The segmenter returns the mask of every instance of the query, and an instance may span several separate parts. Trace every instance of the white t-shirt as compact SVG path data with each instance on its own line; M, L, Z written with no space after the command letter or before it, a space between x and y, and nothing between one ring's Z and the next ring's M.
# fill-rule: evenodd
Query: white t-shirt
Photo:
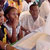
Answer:
M22 12L19 18L19 22L21 23L21 27L22 26L26 29L32 32L33 31L36 29L37 29L42 26L44 25L44 19L41 17L39 15L36 21L33 20L32 16L29 11L24 11L26 12Z
M8 26L5 22L4 26L5 25L8 30L8 31L10 34L11 36L12 34L12 27ZM16 29L17 35L19 34L20 27L19 25Z
M32 1L30 2L28 3L24 0L23 0L22 5L22 13L23 11L27 11L31 8L30 7L31 2L33 3L35 0L30 0Z

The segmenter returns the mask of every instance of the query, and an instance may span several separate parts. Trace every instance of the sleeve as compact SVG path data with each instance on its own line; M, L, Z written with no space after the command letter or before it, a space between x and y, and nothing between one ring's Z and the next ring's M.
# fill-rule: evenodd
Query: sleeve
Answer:
M28 19L28 27L30 32L32 32L35 28L34 22L30 16Z
M27 19L27 15L23 14L21 14L19 18L20 26L25 27L23 28L27 28L28 23Z
M45 22L43 18L41 16L39 20L40 24L39 22L40 26L44 26L45 24Z

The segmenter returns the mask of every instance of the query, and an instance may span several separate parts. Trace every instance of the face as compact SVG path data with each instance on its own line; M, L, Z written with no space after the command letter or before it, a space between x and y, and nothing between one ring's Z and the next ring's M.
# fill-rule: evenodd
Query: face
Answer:
M2 25L4 21L4 12L2 11L0 11L0 25Z
M0 6L2 9L6 0L2 0L1 2L0 0Z
M14 19L18 19L18 14L16 9L11 9L9 13L8 14L8 20L9 18L12 22Z
M37 18L38 16L38 6L31 6L30 8L30 12L32 16L32 17Z

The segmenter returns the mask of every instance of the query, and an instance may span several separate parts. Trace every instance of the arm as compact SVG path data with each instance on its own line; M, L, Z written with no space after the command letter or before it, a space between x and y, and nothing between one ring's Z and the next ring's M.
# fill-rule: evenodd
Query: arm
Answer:
M19 32L18 36L18 40L22 38L23 37L23 33L22 28L21 26Z
M17 38L17 34L16 29L18 27L19 19L18 18L14 18L12 25L12 40L11 38L12 42L16 42Z
M12 35L10 35L10 34L7 29L7 31L8 39L13 43L14 41L15 43L17 39L16 34L16 28L12 28Z
M17 38L16 34L17 35L16 29L18 25L18 19L14 19L11 26L12 26L12 35L11 37L8 32L8 35L8 36L12 43L15 42L16 42Z
M30 31L21 26L21 30L23 30L26 34L24 35L30 34L28 33L32 33Z
M14 27L12 27L12 39L11 37L12 41L12 42L16 42L17 39L16 34L17 36L16 28Z
M13 47L8 44L7 43L6 50L19 50ZM0 44L1 48L5 50L5 46L6 44L1 41L0 40Z

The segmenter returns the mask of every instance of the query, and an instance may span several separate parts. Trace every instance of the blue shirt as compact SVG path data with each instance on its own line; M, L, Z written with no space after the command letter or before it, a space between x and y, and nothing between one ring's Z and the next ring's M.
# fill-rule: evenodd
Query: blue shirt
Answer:
M7 1L3 8L4 12L5 10L8 6L8 1Z

